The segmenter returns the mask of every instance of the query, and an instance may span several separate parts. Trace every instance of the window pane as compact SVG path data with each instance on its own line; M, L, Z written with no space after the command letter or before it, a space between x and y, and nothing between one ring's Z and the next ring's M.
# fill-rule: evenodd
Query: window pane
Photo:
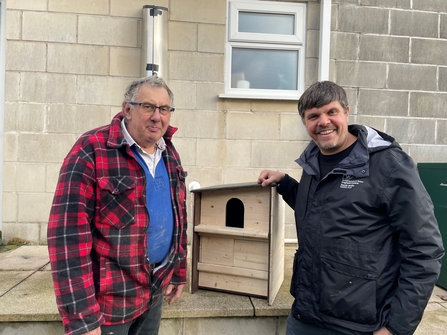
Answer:
M292 90L297 90L298 64L298 51L294 50L290 51L241 48L233 48L232 53L231 88L271 89Z
M294 35L294 23L295 19L294 15L261 13L239 12L238 25L238 32L259 33L277 34Z

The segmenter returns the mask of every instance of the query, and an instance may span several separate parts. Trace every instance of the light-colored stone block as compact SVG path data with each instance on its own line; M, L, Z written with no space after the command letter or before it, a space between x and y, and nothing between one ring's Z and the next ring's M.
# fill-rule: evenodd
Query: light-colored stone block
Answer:
M113 77L91 76L79 76L77 81L76 98L76 102L80 104L91 104L111 106L112 105L121 106L124 98L124 94L127 87L132 81L132 78Z
M447 67L439 67L439 71L438 86L439 91L446 92L447 92Z
M37 223L25 223L7 222L3 222L2 228L3 238L6 242L14 238L18 238L23 241L26 241L33 244L38 244L40 225Z
M20 74L21 73L17 72L6 71L5 76L5 83L7 83L4 88L5 90L5 101L17 101L19 100L20 80Z
M411 55L411 59L412 63L423 64L443 65L446 66L447 64L447 60L445 56L447 52L447 41L438 39L434 40L428 39L423 39L413 38L412 41Z
M34 193L45 192L45 173L46 169L45 164L41 163L17 163L16 166L17 170L16 181L16 191L20 193L21 192L32 192ZM39 155L36 151L36 161Z
M43 102L47 103L51 102L60 103L74 103L76 98L76 76L72 75L41 73L25 72L21 74L21 100L31 102Z
M16 222L17 220L18 215L17 210L18 200L18 196L16 192L7 192L4 188L2 195L2 223L5 224L5 222Z
M226 2L219 0L206 0L208 1L200 0L201 1L193 0L171 0L170 7L170 19L174 21L181 21L198 22L209 23L226 24Z
M188 138L196 138L219 139L224 138L225 126L225 115L220 112L187 111L184 112L180 111L176 112L176 124L179 129L177 133L177 136Z
M76 43L76 37L77 19L76 15L70 14L51 13L41 12L23 12L23 18L22 39L25 40L44 41L51 42L61 42ZM44 24L50 22L52 24Z
M359 59L369 61L379 61L397 63L408 63L409 61L410 38L406 37L394 37L370 35L360 35L360 44Z
M319 37L320 33L319 30L307 30L306 35L306 54L305 52L306 57L313 58L318 58L319 56Z
M198 35L197 37L198 25L195 23L181 22L175 21L171 21L168 23L169 33L169 50L190 51L198 51L197 45Z
M19 135L20 138L18 144L18 153L21 162L43 162L62 163L62 161L72 146L75 141L75 135L55 134L47 134L43 135L23 133Z
M416 163L420 162L423 163L445 163L445 157L447 157L447 146L423 145L409 145L409 152L411 156Z
M45 193L18 193L18 223L25 223L46 222L48 221L51 205L53 198L53 194ZM35 238L33 239L37 240L39 236L39 233L34 233Z
M431 120L408 118L404 119L400 118L391 118L387 120L387 131L401 143L406 143L431 144L435 144L435 138L436 120Z
M178 137L176 133L173 139L173 141L174 145L180 156L181 160L183 166L194 166L196 161L196 139Z
M285 142L269 141L255 141L252 145L252 151L253 161L250 167L257 167L263 169L282 169L298 167L298 165L294 162L299 156L308 144L308 142L302 141L291 142L289 141Z
M13 41L8 41L6 51L6 70L27 71L42 71L42 72L46 70L46 43L31 42Z
M358 55L359 45L359 35L352 33L344 33L332 31L331 34L330 57L331 59L335 59L350 60L357 59Z
M6 133L3 138L4 138L3 146L4 154L4 161L17 161L18 159L18 150L17 152L18 145L18 141L19 135L16 133Z
M447 14L442 14L440 17L441 22L440 27L440 37L444 39L447 38Z
M280 140L286 140L303 141L310 140L310 138L303 123L301 118L297 112L295 113L282 113L280 121Z
M279 121L280 115L276 113L272 114L262 113L238 113L232 112L227 114L226 131L227 135L226 138L231 139L246 139L259 140L257 139L275 140L279 140Z
M141 18L143 17L142 10L145 5L151 5L164 7L169 9L169 0L154 0L150 1L144 0L132 0L131 2L127 1L117 0L111 0L111 16L117 16L132 17Z
M109 74L109 48L101 46L91 46L75 44L70 45L64 44L48 44L48 72L81 74L104 75Z
M307 29L318 30L319 30L320 26L320 3L313 2L308 2L307 5L307 14L306 23Z
M276 113L285 112L297 112L297 101L281 100L280 101L274 100L253 100L251 104L251 111L256 112L272 112Z
M87 105L68 105L53 104L48 105L47 120L47 131L50 133L73 134L80 134L97 127L105 125L110 123L109 110L107 106Z
M224 66L224 55L199 53L181 52L170 51L169 71L169 78L175 80L207 81L214 82L223 82L224 78L224 74L223 70Z
M447 120L439 120L435 123L437 123L436 134L436 143L439 144L447 145Z
M405 65L399 64L389 64L388 81L388 88L392 89L405 90L432 91L436 91L437 87L437 66L431 66Z
M319 65L318 60L315 58L306 58L306 62L305 69L306 67L305 74L305 86L307 87L314 83L318 80L318 74L319 68L318 70ZM330 66L330 70L334 71L335 67L332 63Z
M348 86L370 88L380 88L382 89L386 87L386 79L387 65L386 63L366 62L337 61L335 65L336 67L336 83L342 86Z
M199 24L198 29L198 52L206 52L213 53L224 54L225 50L225 41L226 27L223 25Z
M138 47L140 43L139 39L138 20L136 19L108 17L80 15L78 21L78 43L112 46Z
M46 164L46 174L45 172L46 180L46 187L45 192L47 192L53 194L56 188L57 183L62 162L60 163L50 163Z
M407 116L409 112L408 109L409 93L404 91L379 90L375 90L359 89L358 114L360 115L383 116Z
M186 179L186 183L187 187L192 181L198 181L201 187L205 187L219 185L223 183L223 167L198 167L198 165L194 165L196 166L191 166L186 168L188 172L188 176ZM188 196L191 197L189 194L188 192Z
M257 182L258 177L261 171L259 168L251 169L253 168L225 168L223 172L223 184L247 183L253 183Z
M174 107L177 109L187 110L188 109L196 109L196 84L192 82L188 81L170 81L169 86L171 90L174 94ZM175 120L177 114L175 111L172 115L171 120ZM187 111L190 113L193 111Z
M360 5L365 6L383 7L386 8L393 8L410 9L411 7L411 1L413 0L360 0Z
M386 125L386 121L387 120L382 117L376 117L362 116L360 115L356 117L355 123L369 126L380 131L385 132L386 132L386 128L385 123Z
M109 0L78 0L74 1L70 0L48 0L49 11L60 12L82 13L93 14L102 14L104 15L109 14Z
M116 48L112 47L110 50L110 74L113 76L122 76L139 77L141 72L141 64L142 50L139 48Z
M44 132L45 104L30 103L5 103L5 131Z
M16 190L16 179L17 173L16 162L4 162L3 165L2 177L3 183L3 191L6 192L15 192Z
M368 33L377 34L388 34L388 23L389 11L386 9L367 7L344 5L339 5L338 12L338 25L339 31L360 33L364 34Z
M6 38L7 40L20 39L21 33L21 11L7 10L6 13Z
M202 167L211 167L215 166L220 167L226 167L230 166L235 167L251 167L251 141L219 140L211 140L207 139L205 140L197 140L197 166Z
M438 14L434 13L429 13L417 11L413 11L391 10L390 15L391 22L390 25L390 33L393 35L419 37L438 38Z
M35 0L31 1L27 0L9 0L7 1L6 2L6 8L9 9L33 10L46 10L47 8L47 0Z
M445 1L433 0L413 0L413 8L416 10L428 11L441 12L447 12L447 4Z

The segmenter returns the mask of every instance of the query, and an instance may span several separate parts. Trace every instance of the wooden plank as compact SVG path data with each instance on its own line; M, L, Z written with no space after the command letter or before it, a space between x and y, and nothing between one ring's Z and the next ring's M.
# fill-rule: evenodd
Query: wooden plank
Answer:
M285 228L284 223L284 204L279 205L279 197L276 191L276 188L271 188L270 215L270 231L271 233L269 241L270 245L269 258L268 304L272 305L284 279L284 232Z
M198 276L197 263L199 259L200 243L199 238L200 240L199 234L193 232L191 244L192 253L191 260L191 273L190 288L191 294L198 290ZM193 206L193 226L200 225L200 216L201 194L194 194L192 206Z
M194 231L200 234L218 235L232 237L243 237L257 239L263 239L268 240L268 231L251 229L247 229L235 228L228 227L214 226L201 224L194 227Z
M268 271L262 271L258 270L241 268L237 267L233 267L217 265L204 263L199 262L197 267L200 273L199 276L204 272L209 272L217 274L222 274L227 275L244 277L260 279L267 281L268 279Z
M267 281L259 279L228 275L210 273L206 272L199 272L199 287L208 288L226 291L241 293L263 297L267 297Z
M213 191L203 192L202 197L202 206L201 210L202 224L215 226L226 227L226 207L229 200L233 198L241 200L244 206L244 228L253 229L258 229L268 231L269 227L269 188L262 189L252 189L254 188L242 189L228 189Z
M225 238L217 236L200 236L200 253L199 262L221 265L234 266L234 239L230 238Z
M239 240L235 240L234 251L234 266L236 267L266 271L268 271L269 255L269 245L268 241Z

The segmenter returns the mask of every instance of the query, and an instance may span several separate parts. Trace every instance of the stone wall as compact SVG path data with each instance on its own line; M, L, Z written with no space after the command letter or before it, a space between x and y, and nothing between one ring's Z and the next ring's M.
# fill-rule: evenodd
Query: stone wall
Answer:
M169 59L169 84L174 92L176 109L171 124L180 128L173 140L189 173L187 183L197 179L202 186L254 181L263 168L282 170L299 179L301 172L294 161L307 144L308 137L297 114L295 101L222 99L217 96L224 92L224 59L226 24L226 0L155 0L150 2L139 0L6 0L2 5L6 10L6 59L4 160L2 229L4 239L18 238L40 244L46 244L46 224L61 162L77 137L85 131L108 122L120 109L124 90L130 81L140 75L142 16L142 7L148 4L169 7L168 39ZM332 7L331 57L330 78L347 88L353 113L352 122L365 123L394 135L415 160L422 162L447 161L447 114L444 108L447 101L447 1L434 0L334 0ZM316 0L307 1L306 87L318 79L318 68L320 3ZM286 210L286 238L296 239L292 210Z

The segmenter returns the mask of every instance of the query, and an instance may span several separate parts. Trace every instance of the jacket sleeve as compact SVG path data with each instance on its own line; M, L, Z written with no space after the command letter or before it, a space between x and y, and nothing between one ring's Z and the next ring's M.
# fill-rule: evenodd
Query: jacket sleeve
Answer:
M57 305L64 327L65 334L70 335L82 334L98 327L104 322L103 317L95 297L95 288L93 279L91 258L92 238L90 223L93 214L95 197L94 193L91 163L85 161L75 155L69 155L64 161L60 173L50 213L47 233L49 254Z
M396 161L393 169L388 175L389 181L384 193L390 205L389 217L399 237L400 259L400 276L398 282L398 286L391 304L391 312L386 326L394 335L408 335L413 334L421 320L424 311L440 273L441 261L444 254L444 250L438 225L435 216L432 202L421 181L416 167L411 158L407 156L401 160Z
M297 195L299 183L293 178L286 174L282 181L279 184L277 188L278 193L282 196L284 201L293 209L295 209L295 206Z

